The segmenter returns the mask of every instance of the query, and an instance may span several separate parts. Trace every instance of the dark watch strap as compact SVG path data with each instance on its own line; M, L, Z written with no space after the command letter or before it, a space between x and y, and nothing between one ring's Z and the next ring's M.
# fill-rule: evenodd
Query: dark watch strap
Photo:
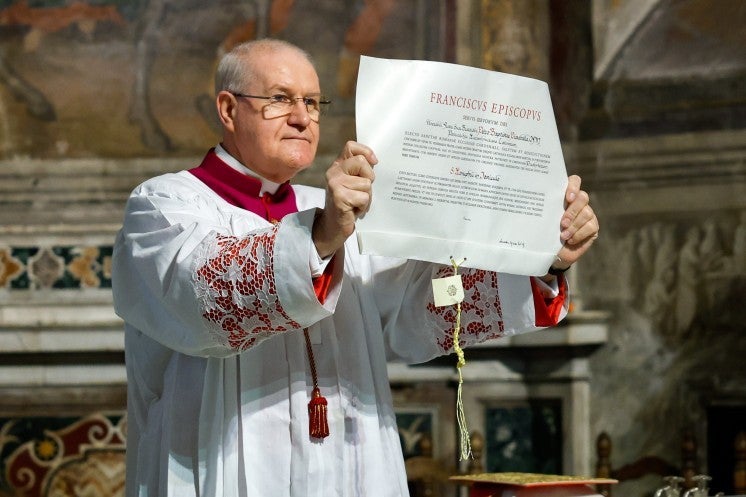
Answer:
M548 270L548 274L552 275L557 276L564 274L567 270L571 268L573 266L570 266L564 269L558 269L550 266Z

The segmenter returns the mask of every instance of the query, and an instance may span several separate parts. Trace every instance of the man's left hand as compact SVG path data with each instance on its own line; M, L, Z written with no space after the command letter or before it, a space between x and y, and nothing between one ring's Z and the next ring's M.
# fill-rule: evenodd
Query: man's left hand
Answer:
M589 203L589 197L588 193L580 189L581 183L581 178L575 174L568 178L568 184L565 195L566 208L560 223L561 231L560 235L564 245L557 255L558 259L551 265L555 269L560 270L567 269L581 257L593 243L598 236L599 230L599 222Z

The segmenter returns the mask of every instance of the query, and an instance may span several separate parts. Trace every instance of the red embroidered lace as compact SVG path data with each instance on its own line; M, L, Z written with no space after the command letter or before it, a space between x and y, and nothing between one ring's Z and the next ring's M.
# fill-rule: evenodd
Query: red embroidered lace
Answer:
M461 304L461 318L462 328L460 332L460 346L465 347L473 343L503 336L505 331L498 289L498 273L473 269L465 269L461 274L464 291L464 300ZM456 317L456 306L435 307L431 301L428 308L431 323L436 329L441 330L444 336L437 339L438 344L445 353L453 349L453 329ZM453 268L445 267L436 274L438 278L452 276Z
M277 225L243 238L218 235L209 243L204 256L198 257L195 278L198 300L202 308L202 315L207 321L211 332L221 344L243 351L275 333L302 327L287 315L277 296L274 274L274 247L277 231Z

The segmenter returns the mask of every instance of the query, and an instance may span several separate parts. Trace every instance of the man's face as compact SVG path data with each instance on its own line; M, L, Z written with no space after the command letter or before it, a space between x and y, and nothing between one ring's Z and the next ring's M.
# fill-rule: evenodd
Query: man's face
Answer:
M304 104L297 99L288 114L277 117L268 118L263 109L270 102L260 99L236 97L235 132L235 145L238 151L238 159L245 165L267 179L280 183L289 180L302 170L310 166L315 156L319 139L319 124L311 119ZM255 77L242 92L249 95L268 96L283 94L293 98L320 95L319 79L314 68L306 58L291 49L277 52L262 52L254 59Z

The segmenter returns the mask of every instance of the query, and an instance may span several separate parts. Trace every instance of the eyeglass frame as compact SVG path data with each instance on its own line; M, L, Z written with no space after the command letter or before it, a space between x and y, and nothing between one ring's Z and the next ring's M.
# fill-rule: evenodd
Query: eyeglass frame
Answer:
M293 105L300 100L303 102L307 112L311 117L311 111L309 111L309 105L313 105L308 102L307 99L313 99L313 97L306 96L296 97L291 97L281 93L268 96L254 95L246 94L239 92L228 91L230 94L236 97L249 98L268 100L270 102L266 105L269 106L281 103L288 106L289 112L286 114L281 114L275 117L282 117L291 113ZM316 119L310 118L317 122L321 115L324 115L325 107L333 102L327 99L323 95L319 95L319 100L313 102L318 104L318 115ZM275 100L280 97L285 98L289 102L284 102Z

